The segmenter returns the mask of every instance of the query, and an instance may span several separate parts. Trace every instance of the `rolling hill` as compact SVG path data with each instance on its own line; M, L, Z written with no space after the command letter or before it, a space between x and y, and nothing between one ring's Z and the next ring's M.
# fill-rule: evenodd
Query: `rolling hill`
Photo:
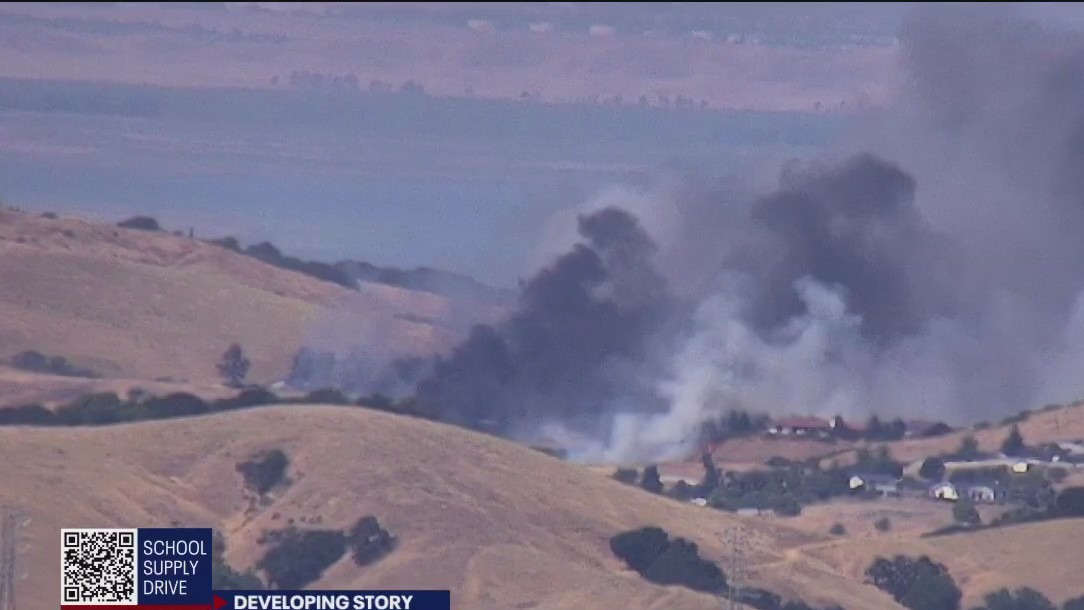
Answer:
M228 536L228 560L237 567L250 567L264 552L259 543L263 531L282 529L291 519L305 527L345 527L371 513L400 540L399 548L380 563L360 570L347 559L330 568L315 586L327 588L451 587L457 606L479 610L514 608L717 608L719 600L686 589L651 585L626 568L609 552L608 539L616 532L653 524L701 544L701 554L717 560L724 552L719 538L729 527L742 527L750 543L749 562L765 568L754 584L817 603L836 602L851 610L899 610L887 596L815 560L802 563L803 579L769 566L782 564L791 550L827 542L827 536L805 533L777 521L747 519L654 496L510 442L438 424L363 409L313 406L267 408L202 417L93 428L2 428L0 434L3 459L0 504L19 506L30 519L22 533L20 607L46 607L57 602L58 528L171 525L216 526ZM288 476L295 481L270 504L252 511L235 465L255 452L280 447L291 460Z
M369 283L361 293L274 266L214 245L166 233L121 228L73 218L47 218L5 209L0 211L0 327L0 359L27 349L64 357L76 365L93 370L104 376L135 379L171 379L199 384L218 383L214 364L231 342L241 343L252 362L250 378L263 383L285 374L293 353L316 333L328 348L343 348L365 341L371 329L379 329L382 341L402 354L431 354L457 340L460 333L439 323L452 310L458 316L466 315L442 296ZM348 326L329 331L320 326L342 322Z

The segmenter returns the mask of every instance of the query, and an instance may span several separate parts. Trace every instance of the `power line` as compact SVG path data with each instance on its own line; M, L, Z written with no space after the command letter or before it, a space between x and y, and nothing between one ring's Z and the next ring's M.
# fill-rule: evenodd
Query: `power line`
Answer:
M724 546L724 563L727 567L727 577L728 591L726 609L731 610L738 610L742 592L748 577L748 543L746 535L741 526L735 526L723 534L722 539Z

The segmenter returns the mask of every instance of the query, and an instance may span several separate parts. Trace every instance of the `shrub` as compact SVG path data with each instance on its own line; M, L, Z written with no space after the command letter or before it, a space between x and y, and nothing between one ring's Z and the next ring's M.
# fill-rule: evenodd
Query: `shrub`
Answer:
M278 396L272 392L261 387L251 386L243 389L235 396L218 400L213 403L211 410L216 411L224 411L264 405L272 405L279 402Z
M1001 451L1007 456L1018 456L1022 455L1026 452L1027 448L1018 426L1013 424L1008 434L1001 445Z
M241 246L239 242L235 237L228 236L223 238L211 239L208 243L230 250L237 252L241 252Z
M659 527L645 527L639 529L620 533L612 537L610 541L611 551L635 571L642 573L656 560L669 545L668 534Z
M151 231L161 231L161 227L155 218L148 216L134 216L116 224L118 227L142 230Z
M249 360L244 354L243 350L239 344L232 344L224 353L216 367L220 375L226 384L232 387L239 387L245 379L251 364Z
M100 377L97 373L89 369L76 367L60 356L49 357L39 352L32 350L17 353L9 359L9 363L12 367L24 370L63 376L93 378Z
M937 422L923 432L921 436L924 438L931 438L945 435L950 433L954 430L948 425L943 422Z
M209 410L209 405L200 397L186 393L173 393L163 397L152 397L145 400L139 408L144 412L140 414L140 419L161 419L195 415L205 413Z
M650 465L644 469L640 484L643 489L651 493L660 494L663 489L663 484L656 465Z
M923 461L918 474L924 479L931 481L939 481L943 479L945 471L945 464L939 457L930 457Z
M1063 610L1084 610L1084 596L1079 597L1071 599L1066 601L1063 607Z
M926 556L915 559L904 556L897 556L893 559L877 558L866 571L866 576L873 585L891 595L899 603L913 610L957 610L962 595L944 565L932 561Z
M836 536L841 536L846 534L846 530L844 526L840 523L835 523L830 527L829 533Z
M700 557L696 544L681 538L670 539L667 533L658 527L645 527L636 530L620 533L611 538L610 545L612 552L648 581L663 585L681 585L694 590L712 593L721 593L726 590L726 579L722 571L713 563Z
M263 570L271 587L282 589L301 589L316 581L325 570L341 558L346 553L346 538L342 532L330 530L310 530L302 531L291 529L279 533L275 545L257 562L257 568Z
M968 435L961 439L961 444L957 451L949 457L961 460L973 460L981 458L982 454L979 450L978 442L972 435Z
M115 393L109 392L86 394L70 403L56 408L56 422L65 425L102 425L119 423L136 419L135 414L128 404L123 402Z
M236 468L243 476L246 487L258 494L264 494L285 480L285 475L289 462L288 458L284 452L278 449L274 449L258 455L247 461L237 464Z
M345 405L351 404L350 400L341 390L334 388L318 389L308 393L304 398L304 402L318 404Z
M1068 472L1066 468L1062 467L1052 467L1047 470L1047 476L1053 483L1061 483L1067 478Z
M772 509L777 515L784 516L798 516L802 509L801 505L793 495L787 494L776 496L772 504Z
M1084 487L1067 487L1057 495L1055 506L1060 516L1070 517L1080 517L1084 516Z
M352 552L353 561L359 566L365 566L376 562L392 552L397 544L396 539L386 530L382 528L374 516L365 516L360 519L347 534L347 543Z
M766 461L766 465L775 468L786 468L792 465L794 462L784 457L777 456L773 456Z
M979 610L1057 610L1056 606L1040 592L1029 587L1023 587L1013 591L1002 589L985 596L984 601L984 608Z
M639 472L635 469L623 468L619 468L610 476L618 481L630 485L634 485L639 477Z
M33 404L4 409L0 409L0 425L55 425L57 418L53 412L40 405Z
M981 524L981 517L974 503L968 498L960 498L954 505L952 513L955 522L966 525L977 525Z
M394 405L394 401L389 397L379 393L375 393L367 397L363 397L357 400L355 404L359 406L372 408L378 410L391 410Z
M874 526L878 531L882 532L886 532L890 531L891 527L891 520L887 517L883 517L874 522Z

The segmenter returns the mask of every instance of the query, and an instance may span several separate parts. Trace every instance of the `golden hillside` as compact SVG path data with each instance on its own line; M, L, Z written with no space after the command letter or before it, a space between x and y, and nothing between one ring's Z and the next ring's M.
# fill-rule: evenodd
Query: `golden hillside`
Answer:
M330 569L316 586L328 588L451 587L457 606L475 610L519 608L718 608L719 600L683 589L653 586L625 568L609 551L608 538L619 531L654 524L700 543L704 555L718 559L724 552L718 537L730 526L743 525L751 542L750 562L763 568L754 583L817 603L836 602L851 610L900 610L885 594L848 578L825 562L811 559L790 565L786 558L803 547L826 543L828 537L792 529L779 520L747 519L654 496L510 442L438 424L361 409L317 406L265 408L212 416L94 428L0 428L1 504L18 504L30 517L19 562L28 579L19 589L19 607L43 608L57 603L59 528L178 525L215 525L227 534L230 563L247 568L264 552L256 542L264 530L283 528L289 519L335 527L346 527L363 515L373 514L400 539L400 548L380 563L360 570L347 558ZM281 448L291 457L289 476L296 481L270 505L250 514L235 465L258 450Z
M291 271L280 269L219 247L168 233L119 228L72 218L49 219L9 210L0 211L0 359L30 348L112 377L139 379L169 378L203 384L218 383L214 364L231 342L241 343L252 362L251 379L264 383L284 374L296 349L324 325L341 320L358 328L359 343L375 328L400 353L430 354L454 341L457 335L438 325L400 319L400 314L437 321L454 307L439 296L374 284L362 294ZM350 346L352 332L324 332Z
M972 607L980 603L985 594L999 589L1029 586L1039 590L1059 605L1067 599L1084 595L1084 582L1079 577L1080 540L1084 540L1084 518L1019 525L931 539L920 539L897 534L877 537L855 537L803 548L794 553L794 561L822 563L853 579L861 579L865 570L876 557L903 554L913 556L926 555L946 565L965 594L962 607Z

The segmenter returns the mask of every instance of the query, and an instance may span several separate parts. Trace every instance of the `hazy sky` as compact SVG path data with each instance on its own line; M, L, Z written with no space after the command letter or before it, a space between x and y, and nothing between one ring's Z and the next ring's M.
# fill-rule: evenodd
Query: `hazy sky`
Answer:
M637 181L676 167L718 177L777 165L780 158L814 151L826 143L843 118L857 110L891 107L899 73L896 34L911 5L848 4L550 3L375 3L57 4L0 5L0 196L13 205L115 217L140 212L155 213L169 225L208 234L234 234L246 241L270 238L289 252L326 259L354 257L380 264L445 266L505 286L528 272L546 219L615 182ZM1038 4L1025 10L1074 26L1084 13L1079 5Z

